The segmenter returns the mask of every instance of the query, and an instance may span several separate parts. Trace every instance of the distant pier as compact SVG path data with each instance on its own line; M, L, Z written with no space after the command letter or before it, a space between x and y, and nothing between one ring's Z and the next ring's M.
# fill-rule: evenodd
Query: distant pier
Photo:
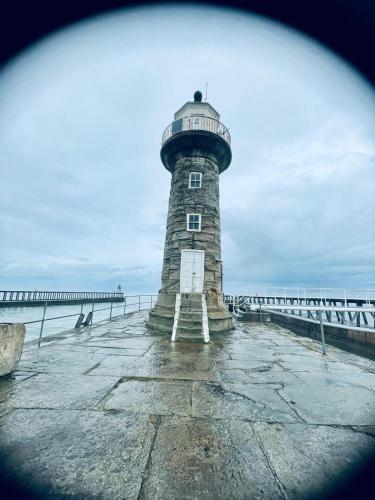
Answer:
M111 302L124 302L124 294L120 292L84 292L40 291L0 291L0 307L44 306L46 302L49 305L70 305L86 303Z

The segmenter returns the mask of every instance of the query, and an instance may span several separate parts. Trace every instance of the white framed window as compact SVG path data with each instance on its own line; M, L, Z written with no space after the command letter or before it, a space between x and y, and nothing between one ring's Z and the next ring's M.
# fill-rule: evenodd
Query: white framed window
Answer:
M200 172L190 172L189 179L189 188L196 189L201 188L202 186L202 173Z
M196 214L188 213L187 216L187 231L201 231L201 214Z

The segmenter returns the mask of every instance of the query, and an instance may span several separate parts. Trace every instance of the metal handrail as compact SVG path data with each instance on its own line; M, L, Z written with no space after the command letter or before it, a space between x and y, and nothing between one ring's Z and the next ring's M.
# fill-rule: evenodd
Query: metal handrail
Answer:
M344 299L354 298L366 300L375 300L375 289L367 288L360 289L356 288L349 288L309 287L279 287L271 285L267 285L263 286L257 286L245 287L234 295L240 296L275 297L283 297L288 298L292 297L305 298L319 298L322 300L327 300L335 298L340 299L340 298Z
M315 311L315 318L313 314L310 317L287 313L284 309L279 308L277 309L266 309L274 314L278 314L289 317L292 317L297 320L304 321L302 322L318 323L323 312L325 313L326 311L323 307L322 309L316 308L311 308L311 311ZM343 329L350 327L351 330L353 330L371 333L375 332L374 328L362 326L357 326L350 322L345 320L343 323L340 323L326 320L322 320L324 325L333 327ZM259 311L263 311L264 307L259 307ZM375 308L373 311L375 312Z
M338 306L336 303L338 299L324 300L304 298L295 298L247 296L233 296L225 295L224 302L232 305L234 315L239 316L241 312L252 311L256 309L282 311L286 314L302 320L311 319L317 321L319 314L324 313L327 319L327 323L336 326L343 325L375 331L375 301L371 300L360 305L351 306L347 303L362 302L357 299L341 299L342 304ZM373 318L373 327L369 322L366 312ZM301 315L305 310L307 317ZM315 318L311 312L317 313ZM294 312L298 311L298 317Z
M176 134L187 131L197 130L207 131L220 136L230 145L231 143L231 137L228 129L219 121L213 118L205 116L199 116L189 115L173 121L167 126L162 136L162 145L171 137Z
M362 331L374 332L375 328L375 307L356 307L340 306L314 305L310 305L286 304L267 304L261 301L257 303L240 303L241 297L232 296L233 314L240 318L240 313L245 312L240 308L245 305L248 310L262 313L264 310L292 317L298 320L318 323L320 326L322 354L326 356L326 347L324 326L332 326L344 328L343 324L333 322L331 316L332 312L336 313L338 318L340 313L343 321L344 319L344 314L346 311L351 319L351 312L360 318L360 314L367 312L373 316L374 320L374 329L360 327L360 325L350 327ZM301 316L302 311L307 311L311 316L305 317ZM326 315L328 321L323 321L323 311ZM299 311L299 315L294 314L294 310ZM316 314L315 319L312 314L312 310ZM262 321L262 314L260 314L260 321ZM237 311L235 310L237 306Z
M150 305L146 309L152 308L153 304L153 298L158 296L155 294L151 294L131 295L127 296L122 294L124 300L124 304L113 306L112 302L110 303L110 307L95 309L95 301L92 302L91 315L90 325L93 325L93 313L108 310L110 310L110 315L108 319L110 320L115 317L112 315L112 310L118 308L123 308L123 314L115 316L118 317L126 314L126 308L134 305L138 306L138 311L142 310L141 306L145 304ZM82 313L84 302L81 303L81 312L53 317L46 318L45 316L48 304L49 302L45 301L43 310L42 319L23 322L24 325L39 323L41 323L40 333L39 334L38 347L40 347L43 332L44 324L47 321L80 316ZM136 302L129 303L127 300L129 298L139 298ZM140 299L144 297L148 297L150 299L145 301Z
M103 298L123 298L124 294L121 292L83 292L73 291L75 292L67 291L47 291L43 290L39 291L35 290L0 290L0 301L22 301L26 300L31 301L60 300L71 300Z

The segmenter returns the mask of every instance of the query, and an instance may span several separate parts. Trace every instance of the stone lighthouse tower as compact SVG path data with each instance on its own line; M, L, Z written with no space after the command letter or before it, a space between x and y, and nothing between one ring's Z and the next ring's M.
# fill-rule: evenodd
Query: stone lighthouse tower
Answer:
M162 286L159 292L157 301L149 317L148 325L150 329L172 334L172 340L182 337L203 337L207 342L208 334L229 331L232 327L232 318L222 300L222 274L219 197L219 174L229 166L231 160L230 133L220 121L220 114L207 102L202 102L202 93L196 90L193 101L186 102L174 115L174 120L166 129L162 138L161 159L165 167L172 174L162 274Z

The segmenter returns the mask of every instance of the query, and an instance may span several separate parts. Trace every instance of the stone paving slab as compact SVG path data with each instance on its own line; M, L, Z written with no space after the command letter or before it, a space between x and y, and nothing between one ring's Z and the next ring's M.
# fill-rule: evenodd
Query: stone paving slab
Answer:
M299 370L304 372L313 370L317 371L324 371L328 372L337 371L342 371L349 372L354 375L362 372L361 368L334 360L327 359L318 354L316 356L307 358L306 356L301 356L281 355L278 361L279 365L285 369L298 372Z
M184 381L173 382L138 380L126 380L119 384L111 393L104 405L104 410L124 410L129 413L130 412L145 414L170 415L190 416L192 412L192 383Z
M127 349L128 348L120 348L110 347L104 346L106 347L97 347L87 348L86 346L86 349L91 349L89 350L98 354L110 355L125 356L143 356L147 353L148 349L139 349L135 348L135 349L131 348Z
M307 351L305 347L301 346L297 348L280 348L276 347L258 348L250 345L247 349L242 351L240 350L233 351L233 350L228 351L231 359L236 360L252 360L275 361L285 355L298 355L302 357L307 356L315 356L317 352L313 351Z
M248 384L229 384L225 383L217 384L212 384L199 382L193 384L193 393L192 397L193 405L193 416L200 417L208 417L218 419L242 419L252 421L262 420L268 422L297 422L302 420L296 414L292 406L288 405L277 392L277 389L282 389L282 386L263 386Z
M134 372L134 376L140 377L169 379L182 380L205 380L220 381L220 375L213 359L209 358L196 358L188 354L181 354L177 357L169 357L168 355L162 354L151 357L144 357L137 363L137 367Z
M208 344L198 343L182 343L178 342L173 344L169 341L160 341L153 344L151 348L147 352L147 356L153 356L163 354L169 357L178 356L182 354L186 355L189 354L197 358L205 359L206 358L212 358L216 360L224 360L230 359L229 352L225 351L220 343L214 344L212 342Z
M271 471L254 435L250 423L240 421L179 418L162 420L158 430L145 479L140 494L140 499L182 499L249 499L256 498L273 499L284 498L275 477Z
M146 350L150 348L154 342L154 340L146 338L137 338L132 337L126 338L122 337L117 339L112 337L106 338L97 337L89 340L87 342L88 345L98 347L109 347L118 348L135 349L137 350L142 349Z
M253 423L253 428L269 461L271 466L286 492L288 498L292 499L309 498L317 493L317 484L324 484L326 490L353 472L353 464L359 463L373 450L374 440L363 433L355 432L350 428L341 428L329 426L315 426L298 423L294 424L269 424L261 422ZM301 490L303 484L303 496Z
M106 395L113 387L118 382L119 378L114 376L103 376L94 378L73 374L39 373L34 376L25 380L22 384L18 384L2 398L4 402L2 406L9 410L9 408L39 408L62 409L74 408L79 409L94 408Z
M87 375L94 376L106 376L115 375L119 377L134 376L137 370L141 358L138 356L108 354L103 360L103 356L101 361L93 366L91 370L86 372ZM118 350L122 353L122 348Z
M362 372L353 374L349 368L347 372L343 371L343 370L331 372L327 371L301 372L293 372L294 376L307 385L313 384L321 386L323 391L325 386L334 387L336 383L338 387L347 386L351 387L354 393L357 387L362 388L366 388L371 391L375 391L375 374L373 373Z
M131 415L94 411L62 410L15 410L6 416L1 429L1 446L7 457L8 467L18 472L26 483L37 489L37 493L49 493L52 499L57 494L70 496L74 498L137 499L155 432L155 428L147 415Z
M285 367L277 363L275 359L268 361L264 361L260 359L243 359L239 360L235 359L229 359L231 360L218 361L217 365L220 371L230 369L238 369L257 372L276 371L286 371Z
M312 374L310 381L306 384L290 384L280 391L280 395L286 400L291 402L299 416L306 422L317 424L321 423L331 425L373 425L375 422L375 406L374 391L358 386L354 387L347 384L343 384L338 380L327 381L323 376L318 378Z
M262 371L255 371L236 369L232 369L228 370L220 370L222 381L228 383L238 383L245 384L249 383L254 384L272 384L285 385L296 382L301 382L301 379L298 374L286 371L274 371L270 370Z
M319 343L311 339L299 337L284 328L270 324L236 323L236 328L227 335L212 337L210 344L182 342L171 343L169 337L154 335L144 326L148 313L140 312L94 326L49 337L38 350L34 343L26 344L18 371L0 380L0 448L4 449L14 470L19 470L52 498L58 493L74 498L174 498L188 499L245 498L306 498L313 491L317 494L354 469L369 450L375 449L375 363L328 346L326 357L322 356Z
M21 358L18 368L21 370L54 373L73 373L82 374L86 372L105 358L104 354L86 353L74 352L58 350L53 350L49 349L45 353L43 349L38 352L34 353L34 356L29 356L25 360Z

